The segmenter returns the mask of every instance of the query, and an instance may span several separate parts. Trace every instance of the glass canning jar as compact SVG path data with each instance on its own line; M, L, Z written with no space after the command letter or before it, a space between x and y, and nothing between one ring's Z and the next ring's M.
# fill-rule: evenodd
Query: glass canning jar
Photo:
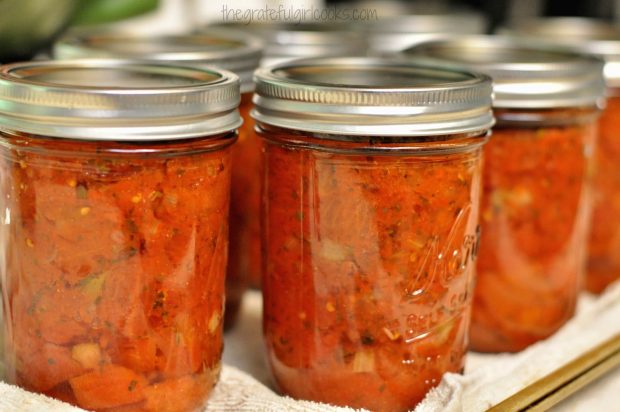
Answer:
M207 33L215 28L224 32L242 32L260 38L264 44L264 55L260 65L263 67L299 58L326 57L363 56L367 51L367 40L365 36L353 31L354 26L341 22L335 24L323 22L319 23L304 21L295 23L289 22L271 22L267 23L251 22L240 22L224 22L211 25L205 28Z
M620 64L620 38L618 60L616 64L615 78L606 75L607 83L607 104L601 115L599 122L598 145L595 156L593 211L592 227L588 247L587 275L585 285L587 290L594 293L600 293L610 284L620 279L620 224L615 223L620 221Z
M230 244L226 283L226 298L225 325L227 329L234 325L248 280L255 286L260 278L260 234L259 230L260 178L260 148L257 144L253 129L254 122L249 115L252 106L251 97L254 87L251 74L258 67L262 54L262 44L248 36L223 30L212 29L201 34L154 36L149 37L124 34L74 34L61 39L54 47L54 54L57 59L78 58L126 58L173 63L200 67L213 66L232 71L240 77L242 98L239 109L244 122L240 129L237 143L233 146L232 153L233 158L230 213Z
M573 316L585 272L587 240L590 226L593 156L597 130L597 119L604 95L603 63L594 58L572 53L536 48L509 39L479 36L421 44L405 51L404 55L411 58L426 58L438 62L463 65L490 75L494 81L494 109L497 120L492 140L484 149L485 159L481 213L481 245L477 267L477 280L472 319L471 346L474 350L495 352L520 350L532 343L551 335Z
M4 355L7 381L91 410L193 411L201 409L218 377L223 340L222 335L225 269L227 259L231 148L241 121L238 111L239 85L237 76L229 72L115 60L20 63L0 67L0 186L1 192L0 283L4 308Z
M620 30L612 24L597 19L569 17L555 17L526 20L501 31L507 34L521 38L542 40L552 44L558 44L576 51L596 55L605 60L604 74L607 87L607 104L600 117L593 186L593 208L592 225L588 248L587 272L585 285L589 292L600 293L611 283L620 279L620 224L611 223L620 221L620 59Z
M482 14L470 11L446 10L442 13L432 14L425 14L412 10L407 13L391 16L383 16L375 21L361 22L352 28L368 38L369 48L369 54L376 56L398 52L415 44L431 40L450 37L457 35L464 35L485 34L489 26L489 20Z
M417 404L429 389L438 384L444 371L462 372L470 317L474 263L478 246L478 214L481 177L481 150L492 124L490 79L481 75L369 58L325 58L296 61L257 71L254 115L264 147L263 204L264 300L264 330L270 366L280 391L293 397L374 410L408 410Z

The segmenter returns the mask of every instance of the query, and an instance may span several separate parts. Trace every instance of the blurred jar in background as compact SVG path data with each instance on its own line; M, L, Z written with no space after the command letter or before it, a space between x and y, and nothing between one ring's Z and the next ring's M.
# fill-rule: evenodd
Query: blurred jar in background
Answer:
M345 23L338 24L305 22L298 23L254 23L248 24L231 22L215 24L206 28L207 31L217 28L240 31L252 36L260 38L265 45L263 58L261 63L263 67L299 58L321 56L331 57L362 56L367 53L367 43L366 38L352 31L352 26Z
M249 114L252 106L251 97L254 87L251 75L260 63L262 44L240 33L212 30L201 34L191 35L143 36L108 34L82 34L65 37L55 45L54 54L57 59L78 58L129 58L172 63L200 67L209 66L220 67L235 72L241 78L241 103L239 109L244 122L240 129L238 142L233 148L233 162L230 211L230 238L229 261L227 271L225 325L227 329L234 326L248 279L260 278L260 229L259 225L260 181L260 140L255 137L253 129L254 123Z
M581 52L597 55L605 60L604 74L607 86L607 105L600 118L599 125L599 137L597 145L594 181L592 226L588 249L586 287L590 292L599 293L615 280L620 279L620 29L602 21L583 18L544 18L517 23L501 31L510 35L527 38L537 41L554 42Z
M448 64L458 64L489 74L494 80L494 111L497 121L491 140L484 150L485 158L481 212L482 235L478 263L471 333L471 349L492 352L517 351L552 334L573 316L585 269L586 249L591 213L591 188L594 146L597 132L596 123L604 91L601 60L572 53L530 48L510 40L488 36L473 36L465 38L425 43L404 51L402 55L412 59L426 58Z
M431 14L417 14L394 16L379 19L373 22L360 22L352 28L360 34L368 38L370 55L382 55L397 52L418 43L459 35L486 34L489 24L484 15L470 11L461 13Z
M474 265L478 244L478 212L481 186L481 150L493 121L491 113L491 85L489 77L464 72L369 58L326 58L300 60L258 70L254 113L258 132L264 141L263 223L264 279L264 330L270 366L280 391L293 397L373 410L400 411L412 409L432 387L438 385L444 372L462 372L470 318Z
M363 36L347 31L347 25L334 25L327 23L302 23L298 24L273 22L248 24L238 23L223 23L208 27L203 31L208 32L218 30L222 33L241 31L248 36L258 37L265 45L261 66L265 66L287 61L298 58L317 56L333 56L337 57L362 55L366 53L366 42ZM252 185L247 185L251 190L240 193L238 207L246 207L247 227L253 228L252 237L248 239L250 252L247 268L250 287L260 288L261 278L259 227L259 220L257 216L260 199L257 176L260 165L256 157L251 158L247 155L245 164L246 172L246 179L252 179ZM254 124L253 120L245 120L249 127L245 130L252 130ZM257 137L251 144L257 146L261 144ZM233 209L235 201L235 196L233 196ZM250 208L253 212L247 213ZM234 234L234 226L231 233ZM257 151L251 152L257 154Z
M115 60L79 61L19 63L0 67L0 172L2 224L0 228L0 285L4 307L4 345L2 349L7 381L93 411L194 411L202 408L219 375L223 345L223 304L228 241L228 214L232 145L241 121L237 108L239 101L239 81L232 72L183 68L162 64Z

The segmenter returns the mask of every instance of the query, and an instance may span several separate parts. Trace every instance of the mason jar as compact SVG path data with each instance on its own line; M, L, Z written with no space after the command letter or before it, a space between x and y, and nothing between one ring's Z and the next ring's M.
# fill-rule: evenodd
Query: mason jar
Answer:
M365 55L367 50L367 39L352 30L353 26L345 24L316 23L304 21L298 23L284 22L259 23L229 22L218 23L206 27L206 33L215 28L232 32L241 32L251 36L255 36L262 40L265 46L263 58L260 65L264 67L295 59L325 56L333 57L356 56Z
M260 288L261 278L260 226L259 221L260 189L258 176L260 175L260 139L256 138L253 119L249 118L249 107L251 107L251 94L244 98L248 103L248 111L242 110L242 114L246 114L241 133L250 137L240 136L236 151L240 153L235 163L243 166L233 169L233 194L231 208L233 219L231 219L231 263L237 262L238 268L230 266L229 275L231 279L241 279L240 273L246 273L249 287ZM346 56L363 55L366 51L366 42L364 38L348 31L343 26L324 23L255 23L247 24L230 22L208 26L201 31L203 34L216 33L226 36L238 36L240 32L245 36L260 39L264 46L264 52L260 61L261 67L298 58L316 56ZM227 313L238 310L239 304L232 304L227 307ZM227 325L233 322L235 316L227 316ZM239 250L239 255L235 256L234 249ZM232 298L238 294L231 292ZM259 65L256 60L254 68Z
M485 146L485 161L481 213L481 245L477 267L477 281L474 299L471 335L471 346L474 350L491 352L518 351L535 342L551 335L573 316L585 273L586 253L591 213L591 187L594 161L593 154L597 130L597 120L603 100L604 84L602 75L603 63L597 59L571 53L531 47L509 39L479 36L420 44L402 52L406 58L415 59L425 58L446 64L458 64L490 74L494 81L494 111L497 121L491 142Z
M361 22L355 25L353 29L368 38L369 55L382 56L397 52L418 43L459 35L486 34L489 24L484 15L469 11L457 11L440 14L403 14L394 16L382 17L374 21Z
M219 375L222 346L224 287L228 242L228 212L232 146L240 123L238 77L229 72L117 60L16 63L0 67L0 187L3 194L0 206L0 283L4 307L4 356L7 381L93 411L162 410L200 411Z
M481 150L492 124L490 79L484 75L370 58L317 58L292 62L257 70L254 117L264 146L263 202L264 330L270 368L280 391L292 397L374 410L407 410L415 406L430 388L438 385L444 372L462 372L469 326L474 264L478 247L478 212L481 187Z
M253 132L254 121L249 115L252 105L251 98L254 87L251 74L258 67L262 54L262 44L246 36L214 30L202 34L158 36L151 37L119 34L76 34L60 40L54 47L55 57L59 59L76 58L126 58L165 62L201 67L213 66L232 71L241 78L241 102L239 109L244 122L239 129L238 142L232 148L233 161L230 211L230 245L226 284L225 328L231 328L235 323L249 279L260 279L260 230L259 225L260 183L260 148Z
M607 86L606 90L607 104L599 119L598 148L595 155L595 161L592 226L588 247L587 273L585 285L587 290L594 293L600 293L611 283L620 279L620 225L609 223L620 221L620 64L620 29L610 24L596 19L559 17L527 20L502 31L516 37L543 39L547 42L563 45L579 52L594 54L605 60L604 75Z

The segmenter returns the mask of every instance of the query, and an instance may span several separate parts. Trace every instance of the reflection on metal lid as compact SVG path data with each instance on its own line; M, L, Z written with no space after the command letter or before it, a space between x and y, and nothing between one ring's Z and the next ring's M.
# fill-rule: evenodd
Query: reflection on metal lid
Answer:
M259 69L256 74L255 110L253 114L257 120L280 127L341 135L424 136L442 135L479 131L489 128L493 122L491 111L491 83L489 77L459 70L453 70L386 59L364 58L315 58L295 61L268 68Z
M230 72L212 69L201 69L161 64L119 60L69 60L65 61L17 63L0 67L0 127L6 130L14 130L38 135L93 140L122 140L131 141L180 139L217 134L235 129L242 123L237 109L240 99L238 77Z
M534 41L539 44L561 45L578 52L597 55L606 61L604 72L608 85L614 87L620 86L620 28L601 20L577 17L555 17L551 18L542 18L516 22L506 28L500 29L500 33L509 36L523 39L525 41Z
M108 33L106 34L79 34L68 36L60 40L54 47L54 54L57 59L90 58L106 58L135 59L173 63L196 66L213 66L232 71L241 78L242 92L251 91L253 87L252 80L252 73L258 67L262 54L262 43L247 36L215 30L199 34L156 36L151 37Z
M595 58L560 49L535 47L513 39L494 36L470 36L465 38L436 41L420 44L402 52L401 56L413 60L425 59L438 64L451 64L482 72L492 77L494 81L494 107L532 108L545 108L596 105L604 95L603 62Z

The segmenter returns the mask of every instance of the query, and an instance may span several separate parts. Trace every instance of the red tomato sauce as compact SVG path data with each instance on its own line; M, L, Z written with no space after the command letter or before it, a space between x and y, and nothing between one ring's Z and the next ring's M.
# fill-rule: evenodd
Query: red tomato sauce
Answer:
M234 325L240 305L242 296L248 283L253 286L259 286L261 277L260 214L260 178L261 142L254 130L254 121L250 116L250 111L253 106L251 99L251 94L244 94L239 109L244 120L243 124L239 131L239 138L232 151L233 160L230 213L230 257L227 271L225 324L227 329Z
M550 336L574 315L578 293L581 287L585 269L585 251L589 226L591 193L592 155L596 132L595 120L591 118L586 123L563 126L520 127L500 126L494 128L492 137L484 149L485 160L481 214L481 246L477 266L477 278L471 332L471 349L482 351L518 351L539 340ZM501 120L501 111L495 114Z
M4 196L1 207L5 223L0 230L3 242L2 290L4 303L5 352L7 379L25 388L58 398L87 409L101 411L188 411L201 409L219 373L222 344L222 318L227 247L231 152L229 144L235 137L229 135L169 143L132 144L62 140L16 134L2 134L1 181Z
M620 170L620 96L612 96L607 99L607 107L602 113L599 123L599 135L594 182L592 227L588 248L588 262L586 282L586 289L591 292L600 293L611 283L620 278L620 223Z
M264 329L269 361L279 389L293 397L380 411L403 411L414 407L447 371L458 372L463 370L473 286L473 262L477 249L478 202L480 193L481 159L479 146L455 153L415 154L353 153L354 143L319 141L323 148L317 151L310 136L271 127L262 132L265 147L264 204Z

